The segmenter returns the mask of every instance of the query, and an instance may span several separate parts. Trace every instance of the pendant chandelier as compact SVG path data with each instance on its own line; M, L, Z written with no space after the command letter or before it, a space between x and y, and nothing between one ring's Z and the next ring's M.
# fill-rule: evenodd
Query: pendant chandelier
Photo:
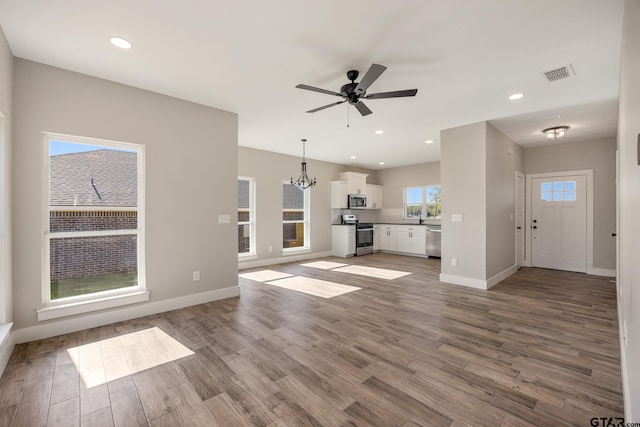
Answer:
M305 149L306 139L301 139L303 146L303 154L301 166L301 174L295 182L291 176L290 184L295 186L303 190L311 187L316 185L316 179L315 177L312 179L308 177L307 172L305 156Z

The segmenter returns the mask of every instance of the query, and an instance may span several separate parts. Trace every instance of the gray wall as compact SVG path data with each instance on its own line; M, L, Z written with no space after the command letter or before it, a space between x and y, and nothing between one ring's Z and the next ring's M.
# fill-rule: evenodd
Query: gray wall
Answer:
M12 262L11 249L11 180L12 166L11 162L12 140L11 132L12 110L13 57L2 29L0 27L0 114L4 116L4 120L0 117L0 157L0 292L0 324L12 321L12 273L11 266Z
M594 181L593 198L594 196L593 267L614 270L616 262L615 241L611 234L616 231L616 186L615 182L616 166L616 142L615 138L569 143L565 143L525 149L525 173L529 174L576 170L593 169Z
M486 121L441 131L441 178L443 207L442 212L442 254L441 273L449 275L478 280L486 280L486 252L487 248L486 233L486 161ZM451 222L451 214L463 214L463 222ZM457 258L458 262L457 268L451 265L451 258Z
M292 258L292 256L282 256L282 183L292 178L296 179L300 175L301 157L286 155L243 147L238 147L238 176L254 177L256 181L256 249L258 262L270 260L276 262ZM317 177L317 185L310 189L310 197L311 253L330 252L332 248L331 235L332 210L331 205L331 181L339 180L339 172L356 171L371 174L372 179L376 175L371 171L306 158L309 177ZM240 264L252 265L256 260L250 260ZM267 251L270 245L273 251Z
M128 142L145 145L146 154L146 258L147 288L152 302L219 289L237 286L236 204L237 160L237 115L138 89L16 58L14 71L13 230L14 318L17 329L36 325L36 309L41 306L41 279L43 232L43 179L41 166L43 157L43 131ZM218 214L231 215L231 224L217 224ZM192 282L193 270L201 270L201 282Z
M384 209L398 209L402 210L404 207L404 188L411 186L421 186L433 184L440 184L440 162L431 162L407 166L385 169L377 171L377 179L380 185L384 185Z
M487 122L486 169L486 242L487 264L486 277L490 278L507 269L514 266L515 262L515 171L524 172L524 150L518 145Z
M623 380L625 404L625 422L640 422L640 335L640 264L637 259L640 252L640 222L638 218L640 210L640 167L638 163L638 140L640 133L640 62L640 0L626 0L622 38L622 51L619 106L618 142L619 156L619 268L617 280L619 296L618 303L621 337L626 330L626 342L621 338L621 349L623 368Z

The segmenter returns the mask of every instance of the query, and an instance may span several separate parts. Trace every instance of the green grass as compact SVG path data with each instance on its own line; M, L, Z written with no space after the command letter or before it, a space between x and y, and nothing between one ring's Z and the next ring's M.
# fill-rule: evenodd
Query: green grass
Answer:
M137 273L117 273L88 277L55 281L51 283L51 300L80 295L84 295L97 292L134 286L137 286Z

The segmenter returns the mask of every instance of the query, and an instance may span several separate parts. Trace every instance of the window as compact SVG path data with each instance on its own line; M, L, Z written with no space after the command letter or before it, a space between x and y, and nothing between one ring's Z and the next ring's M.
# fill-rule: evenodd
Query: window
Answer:
M48 207L45 218L44 250L45 256L43 295L44 309L39 310L39 319L63 316L40 313L47 312L46 307L77 302L88 302L107 297L115 302L111 306L140 301L118 301L112 297L139 293L145 290L144 272L143 181L143 146L84 138L46 135L45 139L47 156L46 171L48 178L45 193ZM89 308L80 312L93 310Z
M576 181L573 180L569 181L543 182L541 185L541 200L546 202L555 201L576 201Z
M244 257L256 254L255 243L255 182L254 178L244 177L238 177L238 250L239 256Z
M287 182L282 185L283 191L283 248L284 252L310 248L309 239L309 192Z
M420 187L406 187L404 191L404 202L405 200L404 215L404 219L417 219L421 218L436 219L441 217L441 185L431 185Z

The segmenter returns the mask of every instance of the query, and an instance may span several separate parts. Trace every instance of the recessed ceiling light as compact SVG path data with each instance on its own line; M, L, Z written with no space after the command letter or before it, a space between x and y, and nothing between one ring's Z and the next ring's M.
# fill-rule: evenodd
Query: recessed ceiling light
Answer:
M384 133L384 131L382 130L376 130L375 133L379 135Z
M379 165L383 165L386 163L384 162L379 162Z
M350 159L354 159L358 158L354 155L350 156Z
M435 141L431 140L426 140L425 143L427 144L431 144Z
M510 101L511 100L516 100L520 99L524 97L524 94L522 93L516 93L509 96Z
M113 45L120 48L125 49L129 49L133 46L132 45L128 40L118 37L111 37L110 40Z

